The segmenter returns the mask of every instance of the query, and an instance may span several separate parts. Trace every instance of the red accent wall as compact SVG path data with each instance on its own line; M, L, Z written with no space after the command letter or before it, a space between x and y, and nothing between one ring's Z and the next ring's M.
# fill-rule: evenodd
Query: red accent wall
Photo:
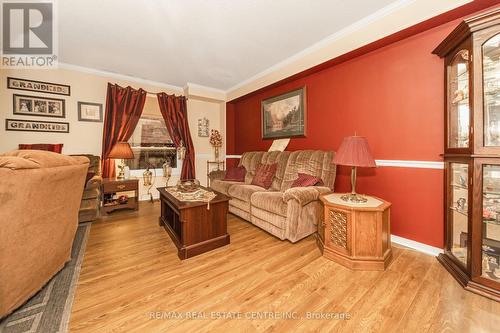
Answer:
M385 160L407 160L442 161L444 129L443 119L444 89L443 60L430 53L460 21L454 20L362 55L355 54L356 58L340 63L330 60L331 66L314 71L310 70L227 103L227 154L241 154L246 151L267 150L272 141L261 139L261 123L260 106L261 100L304 86L307 91L307 136L303 138L292 138L287 150L313 149L336 150L343 137L356 133L367 138L375 158ZM392 202L391 225L393 234L433 246L442 248L444 241L443 206L443 170L390 167L380 167L375 169L358 171L357 192L378 196ZM345 167L339 167L335 190L341 192L350 191L350 170ZM480 5L491 5L491 1L477 1L462 10L462 16L477 10ZM449 12L442 17L451 18Z

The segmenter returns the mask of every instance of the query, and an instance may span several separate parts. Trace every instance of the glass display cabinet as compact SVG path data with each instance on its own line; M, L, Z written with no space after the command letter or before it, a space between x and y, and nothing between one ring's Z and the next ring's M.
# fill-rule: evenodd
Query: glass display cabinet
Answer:
M445 251L437 258L446 268L466 289L496 300L500 302L500 8L465 20L455 29L448 36L433 52L444 59L445 71L445 154Z

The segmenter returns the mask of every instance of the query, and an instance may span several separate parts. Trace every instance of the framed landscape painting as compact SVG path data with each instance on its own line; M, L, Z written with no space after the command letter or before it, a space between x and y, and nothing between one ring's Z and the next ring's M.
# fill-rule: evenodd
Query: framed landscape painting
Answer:
M304 137L306 134L306 89L304 87L278 96L266 99L261 102L261 115L262 139L271 139L297 137Z

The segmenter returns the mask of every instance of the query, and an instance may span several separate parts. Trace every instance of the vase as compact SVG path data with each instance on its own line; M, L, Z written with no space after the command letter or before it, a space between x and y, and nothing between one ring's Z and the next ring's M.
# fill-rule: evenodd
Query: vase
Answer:
M214 147L215 162L216 160L218 163L219 159L219 153L220 153L219 151L220 147Z

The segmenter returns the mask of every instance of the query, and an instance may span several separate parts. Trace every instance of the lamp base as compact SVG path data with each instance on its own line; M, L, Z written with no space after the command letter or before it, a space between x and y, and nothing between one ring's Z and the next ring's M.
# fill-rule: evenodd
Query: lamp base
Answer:
M363 203L367 202L367 198L364 197L355 193L349 193L351 194L346 194L341 196L342 201L357 203Z
M120 170L117 176L116 175L116 179L121 180L125 179L125 171L124 173L125 164L123 158L120 162L120 164L118 166L119 170Z

